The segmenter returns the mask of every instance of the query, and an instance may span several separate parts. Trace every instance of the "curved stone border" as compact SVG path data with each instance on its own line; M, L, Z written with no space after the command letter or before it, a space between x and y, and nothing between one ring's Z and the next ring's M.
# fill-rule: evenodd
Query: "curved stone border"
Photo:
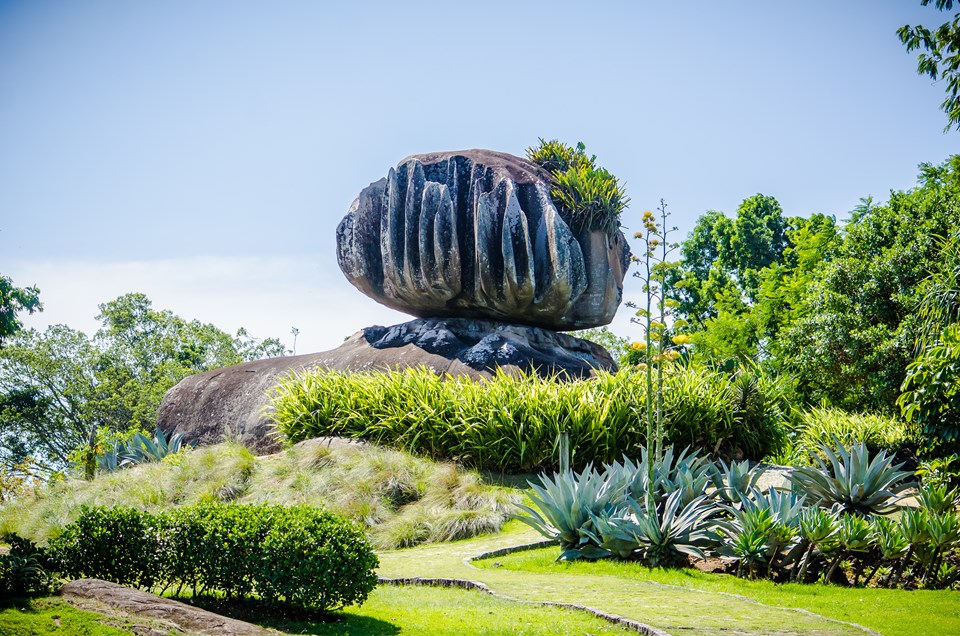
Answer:
M695 588L657 582L655 581L646 581L653 585L667 588L678 589L706 594L713 594L725 596L737 599L752 604L775 609L794 612L861 630L873 636L884 636L881 633L859 624L832 618L803 609L765 604L750 597L738 594L727 592L703 590Z
M610 613L583 605L546 601L532 601L510 597L496 592L483 583L464 579L412 577L406 578L386 578L380 577L377 583L385 585L398 585L449 587L479 591L503 600L542 606L556 607L578 611L583 611L609 622L627 627L647 636L671 636L669 633L638 621ZM477 557L469 557L464 561L468 562L472 559L489 558L555 544L554 540L534 543L497 550L481 554Z
M709 594L716 594L738 599L753 604L776 609L795 612L861 630L872 636L883 636L882 634L864 626L855 623L827 617L801 608L794 608L770 605L765 604L747 596L726 592L718 592L703 590L653 581L646 581L651 584L657 586ZM546 540L537 542L508 547L483 553L472 557L465 557L464 562L471 567L475 567L472 562L550 546L556 544L556 540ZM598 614L596 610L582 606L566 604L557 604L549 602L543 602L544 605L557 605L579 609L583 609L603 618L614 615L601 616L602 612ZM483 588L492 594L497 595L483 584L470 581L465 581L479 587L467 589L478 589ZM662 634L666 632L655 632ZM628 621L632 619L622 619Z

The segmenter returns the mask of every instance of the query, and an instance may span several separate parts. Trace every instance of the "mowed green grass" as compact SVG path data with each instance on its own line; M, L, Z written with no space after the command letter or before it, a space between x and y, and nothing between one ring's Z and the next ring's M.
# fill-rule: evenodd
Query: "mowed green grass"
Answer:
M457 634L493 636L502 635L543 636L589 634L600 635L636 633L622 626L598 618L586 612L501 599L480 591L441 587L379 585L362 606L350 606L321 620L316 618L285 618L269 616L255 608L247 609L242 606L217 606L203 600L194 603L209 610L291 634L310 634L330 636L385 636L399 634L434 636Z
M0 604L0 636L38 636L50 634L65 636L124 636L135 634L132 623L121 618L109 617L93 612L74 608L58 597L4 600Z
M613 587L616 580L641 581L694 591L744 596L768 606L801 609L834 619L864 626L888 636L913 636L919 634L927 636L960 634L960 592L946 590L919 590L915 591L866 588L846 588L830 585L775 584L768 581L749 581L728 575L704 573L693 569L673 570L648 568L636 563L607 561L556 563L557 548L544 548L491 559L472 562L476 567L532 573L577 574L588 576L610 576Z
M624 627L603 620L581 611L497 599L483 592L452 588L379 586L362 606L349 608L321 620L294 619L288 620L236 609L229 612L202 602L198 605L289 634L309 634L333 636L390 636L400 634L431 636L458 634L489 636L507 635L528 636L604 635L634 633ZM0 636L35 636L53 634L68 636L127 636L135 633L132 623L122 618L110 617L74 608L57 596L30 600L21 600L0 609Z

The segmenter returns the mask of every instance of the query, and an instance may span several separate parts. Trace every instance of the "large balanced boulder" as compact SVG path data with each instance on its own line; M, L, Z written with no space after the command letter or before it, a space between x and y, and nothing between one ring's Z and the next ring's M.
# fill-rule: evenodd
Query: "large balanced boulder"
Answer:
M337 229L338 263L349 281L363 293L382 304L414 316L483 318L560 330L584 329L610 323L621 301L623 280L629 261L629 247L622 233L571 227L560 215L550 196L550 176L529 161L507 154L482 149L410 156L362 191Z
M268 392L285 375L305 369L316 368L345 371L391 370L426 367L438 374L469 376L478 379L489 377L501 369L508 373L525 372L578 378L589 377L596 369L615 370L616 365L604 348L586 340L540 328L476 319L452 318L448 319L421 319L390 327L373 326L363 329L334 350L320 353L255 361L202 373L185 378L165 395L158 411L158 424L165 433L183 432L186 440L207 444L220 442L230 434L258 453L279 451L280 443L273 433Z

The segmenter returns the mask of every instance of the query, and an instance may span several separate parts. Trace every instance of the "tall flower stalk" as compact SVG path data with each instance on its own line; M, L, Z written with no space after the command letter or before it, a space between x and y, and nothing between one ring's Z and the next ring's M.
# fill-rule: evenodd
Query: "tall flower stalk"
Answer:
M645 211L642 217L643 229L634 234L634 238L641 241L641 252L631 258L640 268L632 274L643 282L644 299L642 307L634 303L626 303L630 307L637 310L631 321L642 326L644 338L643 342L633 342L632 349L640 356L640 366L646 374L646 449L649 457L662 458L665 422L663 394L665 364L676 360L681 356L680 349L690 344L690 337L682 334L671 337L667 324L676 302L667 297L667 283L669 271L677 267L679 263L668 260L679 245L670 242L669 237L678 228L665 226L669 217L666 203L662 198L656 212ZM672 321L672 330L685 326L684 321ZM653 462L648 462L649 470L653 470Z

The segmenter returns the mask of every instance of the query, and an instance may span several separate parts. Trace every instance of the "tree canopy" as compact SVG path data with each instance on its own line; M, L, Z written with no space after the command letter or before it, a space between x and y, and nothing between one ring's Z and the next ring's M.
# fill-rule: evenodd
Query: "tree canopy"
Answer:
M101 326L93 337L63 325L54 325L42 332L25 329L0 350L0 464L12 470L30 456L34 468L47 473L67 467L71 452L85 444L94 444L105 435L144 430L153 431L160 401L167 390L188 375L253 359L283 355L287 352L278 339L254 340L243 330L233 337L210 324L185 320L166 310L155 310L147 296L133 292L101 305L97 318Z
M917 70L919 74L928 76L937 81L944 81L946 85L946 97L941 107L948 117L947 131L954 127L960 130L960 13L956 13L952 20L943 23L932 31L921 25L906 25L900 28L897 33L909 52L919 49L926 51L919 53ZM941 11L949 11L953 9L954 0L934 0L934 6ZM930 4L930 0L921 0L921 5L926 6Z
M42 311L42 306L39 299L39 291L36 287L16 288L11 278L4 276L0 276L0 347L5 339L15 334L22 329L22 324L16 315L24 311L31 314L37 311Z

